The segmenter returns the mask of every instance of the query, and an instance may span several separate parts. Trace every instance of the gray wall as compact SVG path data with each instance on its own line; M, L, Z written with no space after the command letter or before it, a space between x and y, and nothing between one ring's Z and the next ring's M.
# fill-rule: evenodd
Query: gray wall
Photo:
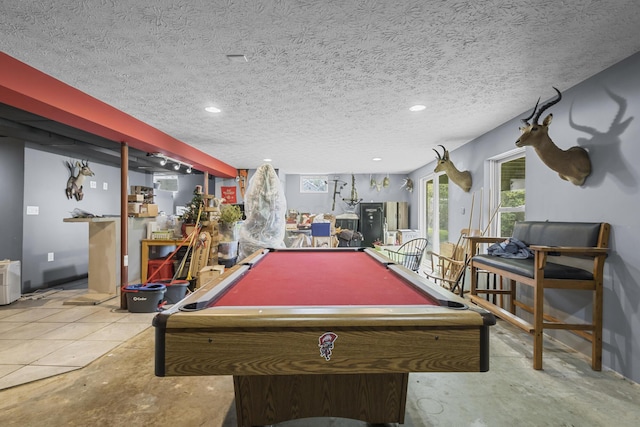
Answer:
M350 175L329 175L329 193L300 193L300 175L286 175L285 191L288 208L301 212L318 213L327 213L337 215L349 211L349 207L341 198L351 198L352 179ZM389 174L389 186L378 191L370 186L371 178L370 174L355 174L355 186L358 196L364 202L374 202L393 201L397 202L410 201L411 196L409 192L401 188L406 175ZM336 196L335 210L332 210L333 204L334 182L335 178L347 183L340 194ZM381 182L384 177L383 175L375 175L376 182Z
M578 85L563 92L563 100L552 108L553 118L549 133L557 145L564 149L577 144L589 149L593 171L581 188L562 180L542 163L531 147L526 150L526 219L531 220L606 222L611 223L610 251L605 267L603 361L604 365L635 381L640 383L640 252L637 247L640 236L640 228L638 224L640 172L638 161L640 156L640 52ZM450 232L454 235L467 226L469 209L463 215L459 207L471 205L471 194L490 187L485 178L485 159L513 149L515 140L519 137L520 115L479 138L451 153L452 160L471 171L474 181L471 193L465 193L454 186L450 186ZM558 291L547 293L547 302L578 319L589 319L591 303L588 293ZM586 354L589 350L589 345L568 332L558 332L553 335ZM419 191L415 191L410 206L412 227L417 227L418 216ZM432 172L436 164L432 162L411 174L415 182ZM485 193L484 218L488 215L487 198ZM570 111L573 122L589 128L579 128L570 122ZM616 95L622 99L615 103Z
M120 197L120 173L118 168L90 162L90 167L96 175L85 181L83 201L67 200L64 190L69 173L64 161L77 159L41 151L28 144L3 142L0 146L0 161L8 164L0 169L4 182L11 182L18 176L19 181L7 187L2 196L8 201L0 204L4 226L5 221L13 225L1 234L0 252L6 258L22 260L22 294L85 276L88 270L88 228L87 224L64 223L63 219L71 216L71 212L76 208L102 215L119 215ZM145 224L148 220L129 218L129 279L134 280L140 276L140 250L139 241L146 233ZM151 185L151 176L133 172L129 176L130 185ZM26 215L27 206L38 207L39 215ZM54 261L48 262L47 254L54 252ZM96 181L96 189L90 188L90 180ZM16 231L20 234L18 241L12 236ZM102 189L105 182L108 190ZM20 254L14 249L19 248Z
M21 260L23 243L22 235L23 215L23 188L24 166L24 145L22 141L6 137L0 137L0 180L3 188L0 192L0 259Z

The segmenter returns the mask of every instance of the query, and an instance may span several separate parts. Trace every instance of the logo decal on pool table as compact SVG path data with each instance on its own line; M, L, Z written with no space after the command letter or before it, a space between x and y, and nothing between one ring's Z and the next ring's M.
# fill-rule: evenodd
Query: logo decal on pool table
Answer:
M334 343L338 337L338 335L332 332L326 332L319 337L319 342L318 346L320 347L320 353L321 357L324 357L328 361L330 360L334 346Z

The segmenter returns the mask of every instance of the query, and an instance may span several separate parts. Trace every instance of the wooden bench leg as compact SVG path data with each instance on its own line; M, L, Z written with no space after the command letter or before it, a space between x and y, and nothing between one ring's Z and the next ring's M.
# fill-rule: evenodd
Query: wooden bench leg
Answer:
M596 282L593 300L592 317L592 323L593 327L592 336L592 354L591 359L592 369L596 371L601 371L602 367L602 334L603 312L603 283L601 281Z
M477 295L477 268L472 265L471 264L470 273L470 282L471 280L470 287L470 295Z
M544 291L544 287L542 283L537 283L534 287L534 299L533 314L534 318L533 361L533 368L537 370L542 370L543 342L543 329Z

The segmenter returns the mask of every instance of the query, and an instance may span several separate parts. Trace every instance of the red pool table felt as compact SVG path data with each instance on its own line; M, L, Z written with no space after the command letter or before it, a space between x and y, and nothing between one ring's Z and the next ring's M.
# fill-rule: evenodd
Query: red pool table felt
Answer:
M216 300L211 302L210 306L334 306L355 305L359 306L376 305L439 305L437 301L413 286L407 281L364 252L343 252L323 251L295 252L275 252L268 254L257 263L224 294Z

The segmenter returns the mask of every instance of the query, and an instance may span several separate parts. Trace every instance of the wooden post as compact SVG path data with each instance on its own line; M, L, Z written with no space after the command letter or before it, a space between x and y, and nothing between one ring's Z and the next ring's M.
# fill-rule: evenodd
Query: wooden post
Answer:
M121 224L121 257L120 262L121 278L120 282L121 286L120 293L120 309L127 309L127 302L125 293L122 292L122 288L128 285L128 206L127 202L128 188L128 161L129 153L128 146L124 141L121 145L121 208L120 212Z

